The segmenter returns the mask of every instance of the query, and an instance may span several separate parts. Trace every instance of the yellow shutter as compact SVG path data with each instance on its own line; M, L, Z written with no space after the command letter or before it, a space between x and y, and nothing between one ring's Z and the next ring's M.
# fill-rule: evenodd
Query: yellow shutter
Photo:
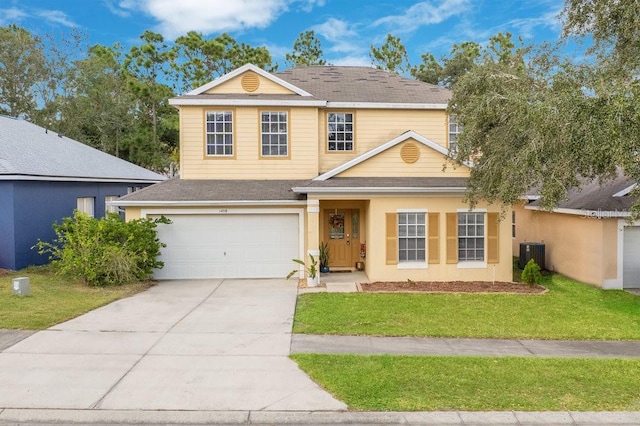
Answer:
M439 243L439 213L428 213L428 264L435 264L440 262Z
M499 220L498 213L487 213L487 263L499 263Z
M458 263L458 246L457 223L457 213L446 213L446 263Z
M394 265L398 263L397 256L398 256L397 237L397 213L386 213L386 264L390 265Z

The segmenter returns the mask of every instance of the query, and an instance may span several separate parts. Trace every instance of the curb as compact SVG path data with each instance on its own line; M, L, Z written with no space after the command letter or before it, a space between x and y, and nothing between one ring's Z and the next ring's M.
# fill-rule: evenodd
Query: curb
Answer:
M15 409L0 409L0 424L25 423L40 423L89 424L93 423L134 424L152 423L158 425L170 424L174 425L185 424L195 425L206 424L244 425L255 424L309 425L334 424L364 424L379 425L386 424L421 425L548 425L595 425L599 424L616 425L640 425L640 411L630 412L532 412L510 411L477 412L461 411L411 412L369 412L323 411L314 412L302 411L179 411L135 410Z

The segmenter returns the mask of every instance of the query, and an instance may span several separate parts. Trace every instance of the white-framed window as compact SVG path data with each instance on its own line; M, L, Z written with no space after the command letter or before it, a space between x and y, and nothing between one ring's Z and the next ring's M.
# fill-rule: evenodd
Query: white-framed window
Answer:
M327 114L328 120L328 151L353 151L354 137L354 113L335 112L331 112Z
M109 202L115 201L120 197L116 195L114 196L105 196L105 216L109 213L119 213L118 206L114 205L110 205Z
M140 186L128 186L127 190L127 194L130 194L139 190L143 188Z
M288 113L285 111L263 111L261 114L261 152L262 156L279 156L284 157L288 156Z
M233 111L206 111L206 156L233 156Z
M479 261L485 261L485 212L458 212L458 262Z
M91 217L94 217L95 209L95 197L77 197L77 210L81 212L86 214Z
M448 116L448 124L449 146L449 151L456 151L457 145L458 135L462 132L462 128L457 119L457 115L453 114Z
M426 263L426 212L398 212L398 262L417 262Z

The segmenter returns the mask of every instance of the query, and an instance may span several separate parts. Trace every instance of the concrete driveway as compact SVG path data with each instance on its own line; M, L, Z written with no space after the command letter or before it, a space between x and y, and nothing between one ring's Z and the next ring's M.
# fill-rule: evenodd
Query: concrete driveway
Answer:
M204 280L200 281L165 281L143 293L116 302L31 336L0 353L0 408L42 408L140 410L345 410L346 406L321 389L288 358L297 288L294 281L276 280Z

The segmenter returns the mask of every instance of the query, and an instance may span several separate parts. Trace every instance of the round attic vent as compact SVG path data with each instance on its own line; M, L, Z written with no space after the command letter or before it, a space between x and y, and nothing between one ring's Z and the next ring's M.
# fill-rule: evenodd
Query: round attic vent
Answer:
M241 82L242 87L245 91L249 92L253 92L259 88L260 82L258 77L255 73L249 72L242 77Z
M420 152L418 147L415 143L411 142L407 142L403 144L400 153L401 157L403 161L410 164L414 163L418 160L420 156Z

